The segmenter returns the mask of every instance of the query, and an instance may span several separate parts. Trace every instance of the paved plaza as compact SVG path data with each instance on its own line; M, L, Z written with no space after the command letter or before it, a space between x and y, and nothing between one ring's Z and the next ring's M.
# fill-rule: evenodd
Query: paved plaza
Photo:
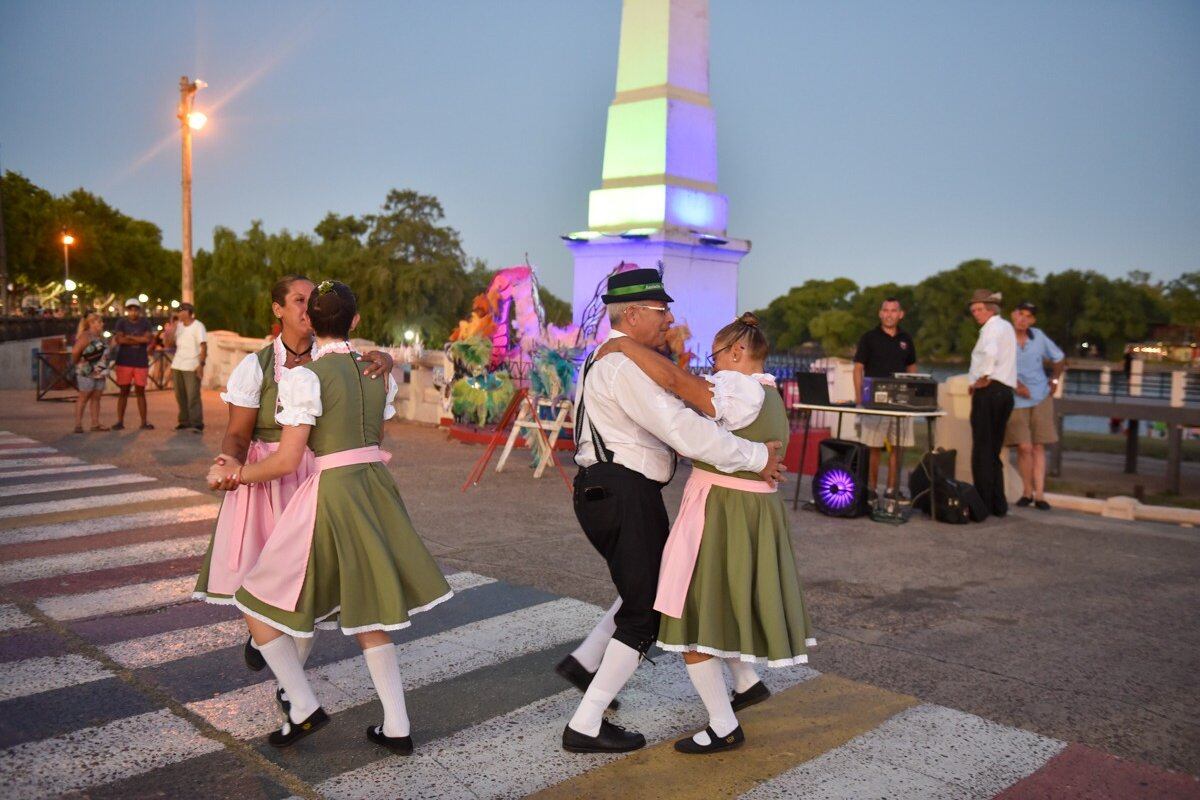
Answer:
M665 654L637 670L613 719L646 734L651 747L622 758L568 755L557 739L579 696L552 672L613 598L601 561L577 530L564 483L552 469L535 481L524 453L464 494L459 490L482 448L455 443L431 427L389 422L385 445L411 516L458 594L396 636L418 753L397 758L367 742L362 731L382 716L355 642L337 633L321 632L308 665L315 690L334 720L327 729L284 752L265 746L265 734L279 723L268 672L252 673L241 662L244 627L234 610L188 599L219 502L200 480L220 440L225 415L215 393L206 393L207 432L173 432L174 400L162 392L149 396L155 430L71 435L68 404L33 402L31 391L0 394L0 796L25 797L486 797L1019 798L1200 798L1200 624L1200 531L1027 509L976 527L935 526L921 519L899 526L792 514L793 543L819 641L808 666L766 672L775 697L740 714L748 745L720 756L687 759L671 750L672 740L703 725L703 711L678 657ZM668 507L677 506L683 480L668 489Z

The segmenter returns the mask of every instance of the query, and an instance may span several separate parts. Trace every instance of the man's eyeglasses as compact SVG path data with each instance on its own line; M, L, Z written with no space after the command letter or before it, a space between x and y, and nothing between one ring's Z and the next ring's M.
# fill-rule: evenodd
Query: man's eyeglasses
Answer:
M638 308L645 309L662 313L667 313L669 309L667 307L663 307L643 305L633 305L632 308Z
M721 348L711 353L707 357L707 362L709 367L715 367L715 362L716 356L720 353L731 348L733 346L732 344Z

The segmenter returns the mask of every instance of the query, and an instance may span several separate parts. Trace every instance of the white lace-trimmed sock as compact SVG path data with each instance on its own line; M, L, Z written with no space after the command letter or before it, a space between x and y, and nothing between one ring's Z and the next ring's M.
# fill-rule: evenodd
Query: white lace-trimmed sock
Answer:
M410 735L410 722L407 714L401 674L394 645L390 643L369 648L363 651L363 656L384 710L383 734L390 737L404 737Z
M290 719L293 723L301 722L310 716L320 705L307 680L292 637L283 634L258 648L291 702Z
M299 660L302 666L306 665L307 660L311 652L315 642L315 633L312 637L294 637L294 641L297 651ZM287 690L283 689L283 699L288 700ZM279 686L282 690L282 685Z
M731 701L725 681L720 662L717 658L709 658L702 662L686 665L688 673L709 715L709 726L718 737L723 737L737 728L738 722L731 706ZM692 738L695 742L703 746L712 743L707 731L701 731Z
M739 693L744 692L760 681L759 677L752 663L742 661L740 658L735 657L724 659L733 680L733 690Z
M589 687L569 724L570 728L589 737L598 735L603 715L612 700L633 674L641 660L638 651L615 639L610 639L601 662Z
M572 656L589 672L595 673L604 657L607 646L615 631L615 615L621 606L621 601L619 596L599 622L576 649L572 652Z

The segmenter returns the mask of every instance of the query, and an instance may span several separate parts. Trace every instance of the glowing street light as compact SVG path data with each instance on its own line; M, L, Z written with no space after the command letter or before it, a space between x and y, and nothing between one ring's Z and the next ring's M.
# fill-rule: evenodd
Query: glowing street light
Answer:
M193 109L193 99L196 92L208 85L202 80L190 80L186 75L180 78L180 101L176 116L179 120L182 140L182 240L181 295L184 302L194 302L193 286L192 221L191 196L192 172L192 131L201 129L207 121L207 115Z
M138 298L139 302L144 303L148 302L148 296L144 293L139 293Z
M67 291L74 292L78 287L77 283L73 279L67 278L64 282L64 286Z
M172 309L176 309L178 308L180 304L178 300L171 300L169 305Z
M414 340L416 333L411 329L407 329L409 330L405 330L403 335L406 342L411 342Z
M203 128L207 121L207 115L202 112L196 111L192 111L187 114L187 123L190 128L197 131Z
M69 273L69 247L75 243L75 237L68 233L64 227L61 237L61 242L63 246L64 262L64 286L69 292L75 289L74 282L70 280Z

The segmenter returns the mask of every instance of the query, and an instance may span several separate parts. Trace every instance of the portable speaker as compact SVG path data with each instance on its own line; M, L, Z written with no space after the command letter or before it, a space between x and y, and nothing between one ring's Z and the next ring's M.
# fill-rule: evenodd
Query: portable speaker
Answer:
M838 439L826 439L820 443L819 450L820 457L818 469L812 480L813 501L818 511L829 516L848 517L863 516L869 512L867 484L869 474L868 449L861 443Z

